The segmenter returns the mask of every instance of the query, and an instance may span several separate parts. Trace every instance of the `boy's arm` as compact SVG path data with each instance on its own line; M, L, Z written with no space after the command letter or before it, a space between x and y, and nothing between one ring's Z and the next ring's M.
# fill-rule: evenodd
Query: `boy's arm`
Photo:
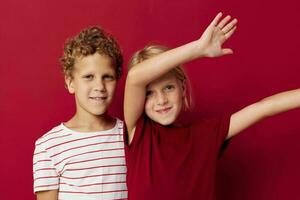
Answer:
M58 190L49 190L47 191L41 191L36 193L37 200L57 200L58 198Z
M33 156L33 175L34 183L33 185L34 191L38 200L57 200L58 198L59 180L59 176L56 171L55 167L48 153L49 152L45 150L46 148L45 144L44 142L48 140L46 139L41 139L44 137L42 137L35 142L35 148Z
M133 137L133 133L138 119L141 115L143 113L145 100L146 90L147 85L175 67L198 58L205 57L217 57L232 53L232 49L223 49L222 44L235 32L237 20L235 19L230 21L230 16L225 17L220 21L222 17L222 13L219 13L207 28L198 40L168 51L142 62L131 68L128 73L125 86L124 109L124 114L130 144Z
M286 111L300 107L300 89L296 89L294 90L288 91L276 94L272 96L265 98L258 102L248 106L239 111L235 113L231 116L229 131L227 138L228 139L244 130L250 126L263 119Z

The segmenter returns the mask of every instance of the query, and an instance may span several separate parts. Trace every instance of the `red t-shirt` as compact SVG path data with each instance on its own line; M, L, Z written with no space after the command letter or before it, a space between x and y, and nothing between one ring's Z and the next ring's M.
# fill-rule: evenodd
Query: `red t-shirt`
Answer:
M230 115L226 115L221 117L213 119L200 121L191 125L182 127L167 126L163 126L143 116L138 120L134 137L131 144L125 148L127 167L128 200L215 200L216 165L219 152L228 132L230 119Z

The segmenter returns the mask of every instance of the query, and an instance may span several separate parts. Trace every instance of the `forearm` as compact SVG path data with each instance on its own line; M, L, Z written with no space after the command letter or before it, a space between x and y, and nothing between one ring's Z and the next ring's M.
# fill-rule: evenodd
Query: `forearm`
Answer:
M138 85L144 87L164 74L168 72L172 69L180 65L199 58L206 57L217 57L230 54L234 52L230 49L226 48L222 48L223 43L231 37L234 32L236 28L237 21L236 19L230 20L230 16L225 17L220 21L222 17L222 13L218 13L206 29L198 40L188 43L177 48L172 49L163 53L146 60L138 64L131 68L128 74L127 79L128 83L134 85Z
M128 74L127 81L129 81L133 84L136 84L140 86L145 86L154 80L178 66L193 60L197 58L200 58L204 56L201 45L198 44L197 41L195 41L170 50L158 55L144 61L138 64L131 68Z
M286 92L279 93L269 97L262 99L262 100L250 105L235 113L231 117L229 131L227 139L241 132L247 128L260 121L268 117L273 116L280 113L300 107L300 88L295 90L291 90Z
M266 117L271 116L290 110L300 107L300 89L294 89L296 90L292 90L276 94L272 96L265 98L262 100L261 101L262 103L267 105L268 109L268 112L266 112Z
M57 200L58 198L58 190L49 190L47 191L41 191L36 193L37 200Z

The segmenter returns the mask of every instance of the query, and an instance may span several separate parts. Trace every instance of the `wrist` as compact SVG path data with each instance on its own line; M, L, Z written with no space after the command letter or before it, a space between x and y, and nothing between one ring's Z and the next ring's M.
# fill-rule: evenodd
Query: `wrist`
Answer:
M190 52L193 52L193 56L192 54L193 59L196 59L204 57L208 57L208 55L206 51L204 50L206 49L204 44L201 41L197 40L192 42L191 41L191 45L192 51Z

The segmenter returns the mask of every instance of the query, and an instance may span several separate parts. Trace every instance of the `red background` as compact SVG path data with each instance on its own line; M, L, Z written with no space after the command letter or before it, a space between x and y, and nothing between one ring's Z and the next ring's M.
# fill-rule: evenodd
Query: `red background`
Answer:
M5 0L0 3L0 56L1 60L0 77L0 112L1 132L0 136L1 174L1 200L33 199L32 184L32 157L35 140L55 125L70 118L74 112L74 104L73 99L64 88L62 76L59 67L58 59L62 53L62 47L66 38L79 32L82 28L93 25L99 25L115 36L122 47L125 58L125 67L131 54L150 42L160 43L174 47L198 38L205 27L219 10L232 14L239 19L239 26L235 36L225 45L234 48L235 54L224 58L199 60L188 64L188 71L190 75L196 103L192 116L196 117L209 115L225 111L235 111L266 96L300 86L299 70L300 24L299 3L295 0L278 1L270 0L253 0L249 1L233 0L222 1L210 0L163 1L155 0L139 0L124 1L120 0L66 1L54 1L31 0L27 1ZM261 122L234 138L220 161L218 173L218 196L225 200L300 199L299 189L300 171L299 146L300 132L299 120L300 110L295 110ZM122 93L124 82L124 76L120 83L115 101L110 112L114 115L122 117Z

